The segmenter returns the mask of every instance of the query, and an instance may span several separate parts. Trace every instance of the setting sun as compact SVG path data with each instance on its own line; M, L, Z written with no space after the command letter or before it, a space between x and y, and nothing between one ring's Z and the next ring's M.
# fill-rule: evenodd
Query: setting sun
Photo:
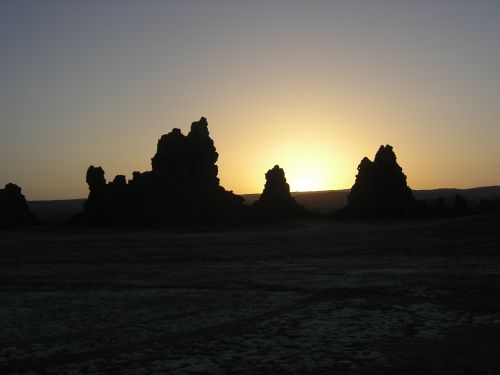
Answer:
M318 179L312 176L311 177L307 176L308 177L300 177L295 181L290 181L291 190L294 191L304 192L305 191L316 191L321 190L321 185Z
M286 174L287 181L290 186L290 191L310 191L327 190L332 188L336 174L324 160L332 159L331 153L326 145L319 139L314 140L298 133L297 138L301 137L307 141L302 145L298 142L289 141L279 150L280 154L276 156L281 162Z
M315 191L328 189L327 175L324 170L318 167L313 167L315 163L309 163L309 165L305 165L301 163L290 163L290 166L285 170L287 178L287 182L289 183L291 191Z

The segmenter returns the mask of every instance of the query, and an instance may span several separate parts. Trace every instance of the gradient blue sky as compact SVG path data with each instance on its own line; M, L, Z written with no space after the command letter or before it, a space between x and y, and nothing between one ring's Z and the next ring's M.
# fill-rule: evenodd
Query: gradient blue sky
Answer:
M357 165L363 156L373 157L380 144L392 144L412 188L465 187L500 184L500 1L416 1L188 1L15 1L0 1L0 185L12 181L22 186L27 199L59 199L86 196L85 171L90 164L103 166L107 178L149 169L158 138L176 126L187 132L191 122L206 116L220 156L218 165L222 186L239 193L261 192L264 182L264 173L276 163L285 168L292 190L349 188L353 183Z

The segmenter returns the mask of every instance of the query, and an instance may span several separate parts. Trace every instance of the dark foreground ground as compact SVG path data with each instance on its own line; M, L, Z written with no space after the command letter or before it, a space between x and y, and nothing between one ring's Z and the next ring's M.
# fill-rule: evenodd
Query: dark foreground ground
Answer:
M123 231L46 229L0 232L0 374L20 373L69 374L219 374L248 373L273 374L500 374L500 217L486 216L423 222L373 224L312 222L292 223L270 229L257 228L203 233L169 233L158 231Z

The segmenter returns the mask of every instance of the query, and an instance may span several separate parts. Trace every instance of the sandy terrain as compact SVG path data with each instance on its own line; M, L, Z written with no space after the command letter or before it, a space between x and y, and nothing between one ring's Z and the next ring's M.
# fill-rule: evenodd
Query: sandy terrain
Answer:
M235 373L296 374L500 374L500 218L491 216L423 222L370 224L314 222L292 223L272 228L235 229L193 233L156 231L44 229L0 232L0 374L78 374L231 374Z

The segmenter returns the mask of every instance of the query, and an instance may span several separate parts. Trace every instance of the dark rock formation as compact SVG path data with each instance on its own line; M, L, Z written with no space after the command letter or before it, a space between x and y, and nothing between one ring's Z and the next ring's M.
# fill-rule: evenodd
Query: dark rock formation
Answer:
M458 194L456 194L454 198L454 203L453 207L456 213L464 213L468 211L468 205L467 201L462 195Z
M86 177L86 181L89 186L90 195L98 195L106 189L106 180L104 176L105 172L101 167L90 166L87 171Z
M20 187L9 182L4 189L0 189L0 227L2 227L32 225L39 224L39 220L30 210Z
M447 208L446 207L443 197L438 197L434 203L434 207L433 208L437 211L443 211Z
M284 218L305 215L307 211L304 206L300 205L291 195L289 185L286 181L284 170L277 165L276 165L265 174L266 180L265 186L261 196L252 206L254 212L258 217L262 217L274 219Z
M152 170L158 178L163 179L166 183L171 182L172 185L184 185L188 183L189 179L189 156L187 146L187 137L181 133L180 129L175 128L169 133L161 136L157 146L157 152L152 159Z
M90 166L87 171L86 176L86 181L88 185L90 190L88 199L84 205L84 209L89 213L98 213L102 205L107 192L108 187L104 175L104 170L100 167Z
M434 202L434 203L431 208L432 214L436 216L440 216L445 215L448 209L445 203L445 202L444 198L440 196Z
M401 168L398 164L392 146L387 145L380 147L373 162L367 158L363 158L358 168L358 174L355 182L348 197L348 211L353 214L363 216L386 217L406 215L412 214L418 205L410 189L407 184L406 177Z
M499 198L491 199L490 200L486 199L481 199L479 203L479 207L481 211L482 212L486 213L490 212L492 213L496 213L500 212L500 196Z
M206 119L202 117L199 122L193 122L189 134L184 136L179 129L174 129L160 138L157 145L157 152L151 160L153 170L145 172L133 172L133 179L127 182L124 176L116 176L112 182L106 183L102 167L89 167L86 178L90 192L83 213L72 221L99 224L139 224L162 223L200 223L240 220L246 213L242 198L226 190L219 185L217 162L218 156L213 140L210 138Z
M192 124L191 129L187 137L190 183L203 186L210 189L219 187L218 170L216 163L218 159L218 154L216 151L213 140L209 137L208 126L206 119L202 117L199 121Z

